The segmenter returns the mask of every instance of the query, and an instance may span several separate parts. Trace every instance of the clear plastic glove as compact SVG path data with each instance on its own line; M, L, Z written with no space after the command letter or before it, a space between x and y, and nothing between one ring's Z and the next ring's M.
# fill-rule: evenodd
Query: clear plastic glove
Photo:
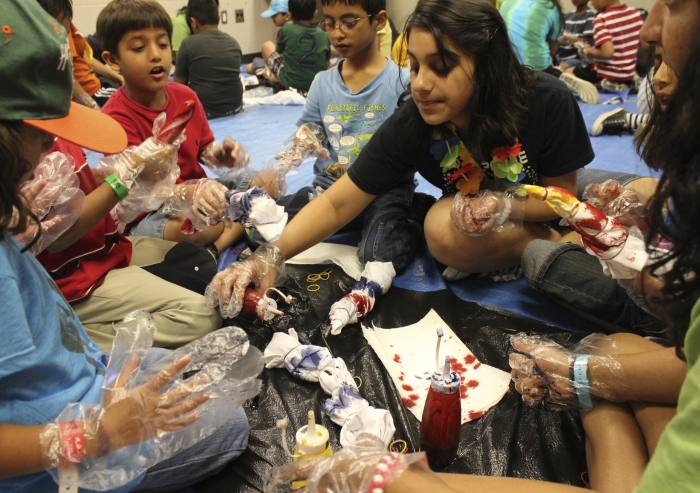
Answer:
M264 182L263 188L267 191L276 199L282 198L286 191L286 183L285 178L288 171L300 165L306 159L313 156L326 160L330 158L330 152L324 147L327 140L323 129L320 125L313 123L306 123L298 128L290 138L283 145L273 160L268 161L257 176Z
M107 369L100 404L70 404L53 422L43 428L40 439L45 467L59 484L97 490L110 490L124 485L150 467L193 445L209 435L229 418L233 409L259 392L260 382L256 378L262 369L261 353L250 345L243 329L231 327L212 333L168 355L146 370L140 370L139 363L152 343L155 328L152 318L145 312L134 312L127 317L117 333ZM186 379L182 376L193 372L197 374Z
M592 396L613 401L624 401L634 398L626 385L624 372L621 365L615 358L617 351L616 343L612 338L599 334L592 334L570 348L565 348L554 342L541 336L531 336L521 333L511 337L511 342L516 352L511 353L509 357L512 379L515 383L516 390L522 394L523 402L529 406L536 407L543 403L545 408L556 411L581 408L576 391L583 388L572 380L572 365L578 355L592 355L588 362L590 387L586 387ZM594 365L599 379L592 383L590 369ZM615 381L615 386L604 383Z
M224 270L218 273L207 287L205 291L205 298L210 307L219 307L223 318L232 318L238 315L242 308L245 289L252 283L257 291L264 292L268 289L284 281L284 257L278 248L267 243L262 245L249 257L242 261L232 263Z
M583 40L579 40L574 43L574 47L577 49L579 57L584 63L589 64L594 61L588 56L587 51L591 46L587 42Z
M429 470L425 452L407 454L389 453L380 439L370 434L363 434L355 441L331 457L314 460L299 461L279 467L274 467L267 476L264 489L265 493L274 493L288 490L288 484L295 480L308 479L307 493L344 493L373 492L377 487L380 491L407 470L433 475L436 484L444 484L440 478Z
M625 189L620 183L615 180L607 180L601 184L594 182L590 183L585 189L583 193L582 198L607 215L616 219L623 225L628 227L637 226L642 230L646 229L646 197L642 194L633 189Z
M181 229L186 234L192 234L222 221L230 223L227 219L227 208L228 204L225 195L228 190L225 186L212 179L205 178L197 180L189 180L175 186L171 194L165 201L159 211L161 213L182 213L190 222L185 221Z
M484 236L493 230L495 231L506 222L510 215L511 209L511 196L505 193L491 190L483 190L472 196L465 196L460 193L455 194L454 200L451 210L451 218L457 229L470 236Z
M219 176L224 176L233 169L239 169L247 166L249 162L249 156L244 147L231 137L227 135L222 142L214 142L205 148L201 155L201 159L203 163Z
M33 179L22 186L21 190L26 205L36 216L40 220L39 225L30 219L27 228L23 233L16 235L17 239L25 245L29 244L36 236L41 228L41 234L30 250L32 254L36 256L67 231L79 218L83 208L86 194L79 188L80 184L75 171L75 162L71 156L60 152L54 152L44 157L35 171Z

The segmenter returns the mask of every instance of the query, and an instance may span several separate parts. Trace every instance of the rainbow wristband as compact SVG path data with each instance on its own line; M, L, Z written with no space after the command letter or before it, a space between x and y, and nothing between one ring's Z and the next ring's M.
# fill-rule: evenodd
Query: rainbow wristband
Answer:
M120 201L121 201L127 197L129 193L129 191L125 184L113 173L105 178L105 182L108 183L115 193Z

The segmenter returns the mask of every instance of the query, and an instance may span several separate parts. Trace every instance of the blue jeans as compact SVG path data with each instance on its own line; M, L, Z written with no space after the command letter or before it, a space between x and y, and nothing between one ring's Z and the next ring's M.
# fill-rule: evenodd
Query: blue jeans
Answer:
M534 240L526 246L522 256L522 264L523 273L531 287L536 291L553 300L565 303L573 308L606 322L642 336L663 336L666 326L663 322L640 307L615 280L604 274L599 260L585 251L582 247L569 243L561 243L543 240Z
M365 209L360 215L344 227L341 231L361 230L361 239L358 249L357 256L363 264L370 261L392 262L397 272L404 269L412 259L415 254L417 242L418 229L408 222L415 185L411 182L403 184L384 194L377 196ZM283 205L291 220L309 201L308 196L313 187L306 187L293 194L283 197L277 201L278 205ZM253 237L254 241L259 241L259 237Z

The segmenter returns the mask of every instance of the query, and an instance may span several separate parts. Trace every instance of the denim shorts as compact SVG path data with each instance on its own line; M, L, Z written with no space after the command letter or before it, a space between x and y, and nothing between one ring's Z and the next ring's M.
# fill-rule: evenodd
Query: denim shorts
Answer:
M595 182L602 183L607 180L612 179L618 181L623 186L628 184L640 178L640 175L590 168L582 168L577 170L578 192L578 199L582 198L583 193L585 189L590 183Z

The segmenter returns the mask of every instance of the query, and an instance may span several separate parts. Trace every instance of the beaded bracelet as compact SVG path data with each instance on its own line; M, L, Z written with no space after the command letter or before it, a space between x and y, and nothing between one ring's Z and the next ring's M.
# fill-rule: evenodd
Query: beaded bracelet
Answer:
M380 459L374 471L370 482L366 490L366 493L383 493L386 486L396 475L406 469L406 468L400 454L394 452L384 456Z

